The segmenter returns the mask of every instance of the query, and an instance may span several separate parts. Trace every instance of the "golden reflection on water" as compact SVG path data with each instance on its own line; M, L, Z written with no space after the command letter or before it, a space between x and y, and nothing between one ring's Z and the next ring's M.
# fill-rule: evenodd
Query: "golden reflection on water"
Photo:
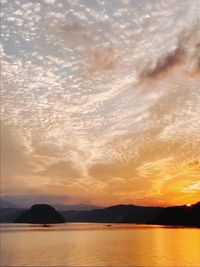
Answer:
M1 266L82 266L200 266L200 229L190 228L167 228L163 227L131 225L113 225L109 227L104 224L67 224L60 226L55 226L48 228L43 228L39 226L21 225L5 225L1 229Z

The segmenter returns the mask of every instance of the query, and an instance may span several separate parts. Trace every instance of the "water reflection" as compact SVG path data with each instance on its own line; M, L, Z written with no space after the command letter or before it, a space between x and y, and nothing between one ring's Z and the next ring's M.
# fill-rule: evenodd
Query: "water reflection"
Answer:
M200 229L190 228L169 228L156 226L134 225L123 225L123 224L107 226L106 224L73 224L57 225L47 228L41 226L27 225L13 225L1 225L1 266L9 266L14 265L20 266L24 265L29 266L39 266L43 265L52 266L108 266L199 266L200 262Z

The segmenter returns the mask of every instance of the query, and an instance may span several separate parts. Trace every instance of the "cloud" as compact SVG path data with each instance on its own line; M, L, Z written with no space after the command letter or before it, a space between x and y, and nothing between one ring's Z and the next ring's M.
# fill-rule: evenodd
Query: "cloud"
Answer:
M81 177L79 170L78 170L73 166L72 162L70 162L62 161L62 160L55 163L51 164L43 170L39 172L35 173L38 175L44 177L48 177L51 179L57 179L54 181L56 181L60 184L68 184L73 183L73 181Z
M194 181L189 184L190 185L184 186L186 187L182 189L183 192L190 193L190 194L197 193L199 194L200 190L200 182L196 181L194 183Z
M199 27L198 29L199 20L197 22L187 29L182 30L178 38L177 44L175 49L166 52L158 56L143 69L141 71L140 75L140 79L159 79L164 77L170 73L174 68L181 66L186 65L185 69L183 71L188 69L189 74L199 72L200 54L199 55L200 47Z
M37 143L28 143L26 138L22 134L21 130L15 127L7 125L2 121L1 126L1 187L3 194L20 194L31 192L33 196L39 192L47 195L46 190L53 191L56 195L56 189L60 192L61 188L65 193L68 186L72 186L81 176L80 171L74 167L72 162L68 162L58 159L62 153L54 153L53 148L51 151L51 143L49 146L48 153L44 153L40 150L35 154Z
M60 195L45 194L41 194L35 193L37 194L33 194L29 193L31 194L19 195L21 194L11 195L5 195L4 194L3 199L11 201L13 203L17 203L15 204L23 207L24 205L25 207L30 206L34 204L49 203L47 204L66 203L70 203L73 199L74 198L69 195L64 195L58 194Z
M48 4L56 4L54 3L58 0L45 0L45 3Z
M143 0L138 6L136 2L123 4L120 0L115 6L107 1L59 1L47 6L44 1L28 3L22 0L4 2L2 31L3 41L2 77L4 81L2 91L2 118L4 122L5 155L4 164L3 193L38 196L68 196L65 201L75 202L79 198L91 201L96 204L113 204L117 202L146 203L177 202L181 203L186 199L196 199L198 186L194 177L198 177L198 171L185 163L198 160L200 139L199 49L199 24L194 25L194 19L199 17L200 12L198 0L183 1L175 7L172 1L152 1L147 4Z
M167 158L159 159L154 161L150 161L140 166L139 173L141 177L147 177L151 178L152 182L152 186L147 195L149 197L160 197L161 199L165 198L169 203L173 203L176 198L183 202L187 200L190 201L195 198L197 202L198 193L198 187L197 185L200 178L200 170L199 159L193 160L184 160L178 159L177 154L175 158ZM195 195L190 195L192 191Z
M173 51L171 51L167 54L164 55L160 57L152 68L143 70L140 76L141 79L145 78L154 79L159 78L171 70L176 66L182 63L185 58L186 53L185 53L184 49L180 48L178 48Z
M119 64L121 59L120 56L119 49L112 44L104 34L101 30L96 29L92 26L79 23L75 22L76 23L70 23L66 24L66 23L59 22L54 26L49 28L50 32L57 36L64 41L63 46L67 47L76 51L79 55L84 63L84 68L83 73L87 78L99 71L104 72L102 71L107 71L115 69Z
M30 190L30 178L24 179L24 175L29 172L29 170L35 167L34 161L30 160L28 149L22 136L19 135L19 134L13 126L9 126L2 122L1 123L1 189L3 193L16 192L20 193L24 190Z
M106 71L113 70L118 67L119 63L119 54L115 48L111 46L109 46L109 47L98 50L94 50L86 49L85 53L84 54L86 58L87 61L89 61L89 65L86 70L86 74L87 76L99 71Z
M90 26L86 25L82 25L81 23L76 22L66 23L60 20L56 19L57 20L50 18L52 17L54 13L50 14L49 15L49 19L54 21L53 25L50 24L48 27L49 32L61 40L64 41L64 46L74 50L81 51L87 47L89 44L90 46L95 44L95 38L97 38L98 34L98 32Z

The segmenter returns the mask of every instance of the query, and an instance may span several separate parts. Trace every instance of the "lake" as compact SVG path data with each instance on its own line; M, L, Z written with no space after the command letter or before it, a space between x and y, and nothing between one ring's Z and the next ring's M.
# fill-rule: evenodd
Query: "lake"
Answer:
M1 224L1 266L200 266L200 229L194 228L176 228L152 225L118 224L106 225L108 224L80 223L69 223L61 225L55 225L45 228L39 225L19 224Z

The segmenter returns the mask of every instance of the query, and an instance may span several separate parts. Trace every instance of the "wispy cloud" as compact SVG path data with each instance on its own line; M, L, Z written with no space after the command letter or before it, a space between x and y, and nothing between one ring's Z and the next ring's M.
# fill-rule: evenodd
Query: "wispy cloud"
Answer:
M145 68L141 70L140 77L141 80L146 79L159 79L164 77L172 71L175 67L179 67L181 65L187 65L181 70L185 72L188 71L188 74L199 72L199 48L200 44L199 29L199 21L196 21L193 25L188 28L181 31L177 38L177 43L175 47L171 50L165 52L156 58L151 62Z

